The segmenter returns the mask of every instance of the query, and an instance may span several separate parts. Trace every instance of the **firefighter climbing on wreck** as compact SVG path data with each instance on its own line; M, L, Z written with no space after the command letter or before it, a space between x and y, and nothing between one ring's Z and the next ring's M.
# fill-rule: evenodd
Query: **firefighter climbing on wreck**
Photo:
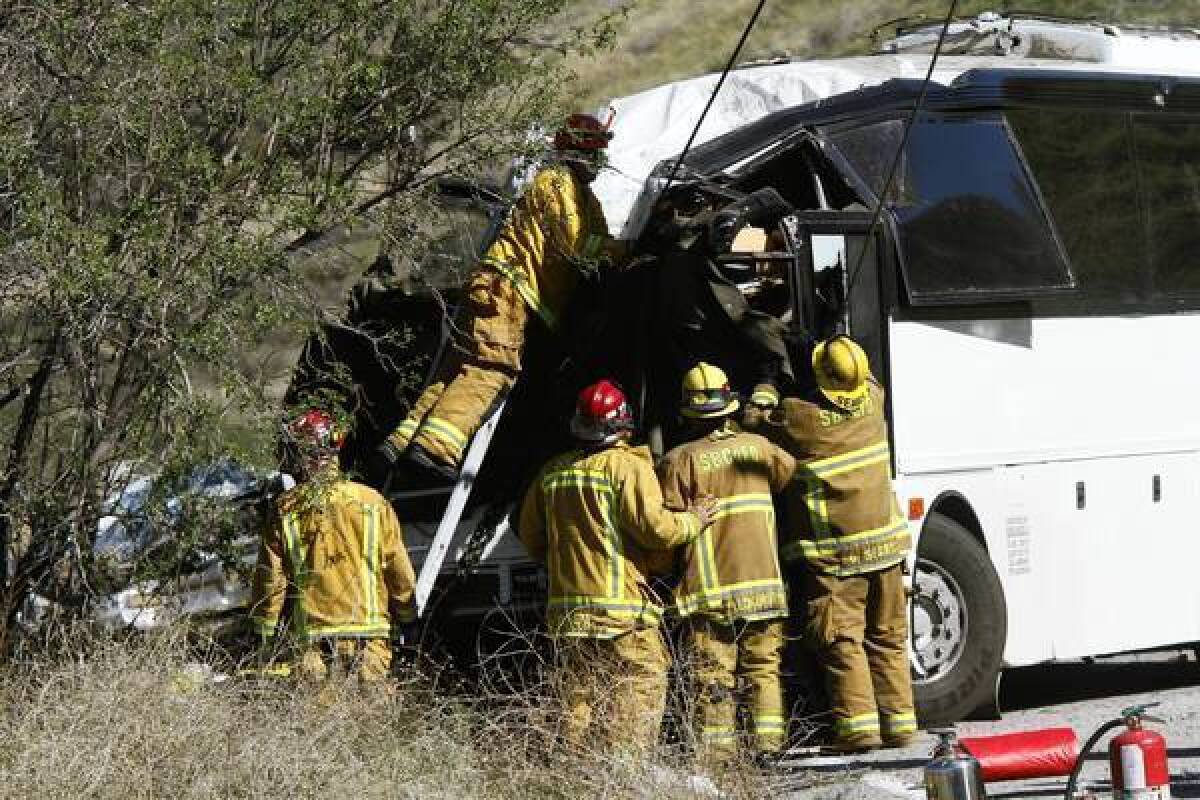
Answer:
M662 604L650 588L651 567L671 549L692 542L714 519L712 497L688 498L679 512L666 508L648 449L628 445L634 428L633 412L620 388L604 379L581 391L570 427L578 448L551 459L534 478L521 506L518 534L531 556L546 566L549 578L547 626L557 649L557 689L563 708L563 737L568 746L581 749L647 749L655 744L664 712L669 658L661 629Z
M682 550L681 580L676 590L675 607L685 622L687 655L693 685L691 702L697 751L703 759L716 763L733 760L738 754L737 717L739 694L744 694L749 749L762 762L781 751L787 730L779 671L788 601L777 552L776 517L771 494L782 492L792 477L797 462L786 452L760 435L738 431L731 420L741 406L722 369L701 362L684 376L680 412L688 424L692 440L669 451L659 466L665 500L673 508L702 493L717 497L715 523Z
M785 492L787 526L780 551L789 568L789 582L798 586L805 636L817 655L829 694L833 723L832 750L847 752L908 745L917 731L908 658L907 602L903 579L904 560L912 544L906 521L898 510L891 483L891 461L884 408L884 392L871 374L865 351L848 336L838 335L816 344L810 360L815 385L796 396L787 396L775 410L748 413L746 422L788 450L799 462L796 477Z
M611 131L593 115L574 113L554 135L555 158L535 175L465 286L465 309L456 331L458 354L450 359L418 399L408 415L380 446L379 455L389 464L395 464L402 454L419 464L450 477L456 476L469 442L496 401L513 386L521 369L521 355L531 314L554 330L583 274L608 267L622 257L623 245L610 237L601 205L589 186L603 165Z
M279 497L263 531L253 585L250 609L252 627L263 637L265 653L279 636L295 636L298 648L295 669L301 678L322 679L331 675L354 676L364 683L377 683L389 677L392 658L391 640L416 618L414 599L415 576L392 505L373 489L340 476L337 460L343 437L330 414L322 410L308 410L284 428L288 447L293 453L301 483Z

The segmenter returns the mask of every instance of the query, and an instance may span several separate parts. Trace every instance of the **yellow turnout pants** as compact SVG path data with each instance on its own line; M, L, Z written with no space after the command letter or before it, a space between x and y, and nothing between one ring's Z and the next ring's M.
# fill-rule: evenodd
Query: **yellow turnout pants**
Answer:
M842 577L806 572L803 581L806 633L820 660L830 697L835 745L854 748L901 742L916 731L907 645L908 637L906 602L900 564L886 569L850 577Z
M665 706L669 657L659 628L642 628L610 638L561 637L556 640L558 655L556 687L562 710L562 738L569 747L577 750L599 752L647 750L656 746Z
M423 392L405 419L389 437L391 444L402 452L411 442L419 445L435 460L448 466L459 465L468 443L499 396L511 389L521 368L520 359L529 314L525 302L509 280L492 269L481 269L474 274L465 288L465 301L453 340L459 340L459 352L446 354L439 375Z
M726 760L736 756L738 747L736 719L739 698L743 703L749 728L746 732L750 745L756 752L773 753L782 749L786 730L779 670L783 638L783 620L739 621L732 624L702 616L688 618L687 626L687 649L691 670L693 727L698 755L716 760Z
M390 673L392 657L391 644L387 639L376 638L372 639L321 639L306 644L300 652L296 668L297 676L305 680L320 681L331 678L356 676L362 683L376 683L386 680Z

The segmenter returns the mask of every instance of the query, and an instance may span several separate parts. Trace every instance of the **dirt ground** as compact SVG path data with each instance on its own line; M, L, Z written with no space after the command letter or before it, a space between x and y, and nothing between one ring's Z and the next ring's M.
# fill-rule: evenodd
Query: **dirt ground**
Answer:
M1154 702L1162 704L1148 713L1161 717L1166 723L1151 725L1167 739L1173 798L1200 798L1200 663L1173 660L1161 655L1115 662L1053 665L1009 671L1002 682L1001 703L1006 710L1001 720L965 722L957 726L961 736L979 736L1063 726L1074 728L1081 745L1098 727L1131 705ZM799 800L923 800L922 771L937 737L923 733L915 746L843 759L796 759L786 762L787 771L775 784L772 797ZM993 800L1027 800L1062 797L1067 778L991 784L986 789ZM1088 759L1082 775L1081 788L1091 787L1099 798L1108 799L1107 735Z

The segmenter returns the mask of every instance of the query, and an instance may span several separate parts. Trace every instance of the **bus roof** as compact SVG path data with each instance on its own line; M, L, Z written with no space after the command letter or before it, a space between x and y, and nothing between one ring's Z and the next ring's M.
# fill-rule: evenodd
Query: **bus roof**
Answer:
M1168 30L1119 35L1104 32L1107 27L1090 24L1050 24L1040 20L1013 20L1012 29L1022 34L1025 45L997 55L942 55L931 79L944 88L968 70L1011 68L1121 74L1149 74L1200 76L1200 38ZM921 50L923 41L918 32L891 41L896 52L869 56L742 67L731 72L697 135L696 144L702 144L785 108L819 105L826 100L897 79L924 79L931 55L903 50ZM612 169L601 174L594 185L614 234L628 239L636 236L642 220L627 224L634 205L654 167L682 151L720 75L712 74L671 83L612 101L615 135L608 152ZM958 46L959 52L979 52L975 50Z
M976 109L1039 107L1120 110L1160 113L1200 114L1200 75L1133 74L1091 69L1036 69L1009 67L1001 69L971 69L958 76L949 86L936 85L927 92L922 109L929 111L964 111ZM922 80L898 79L813 103L773 112L692 149L685 160L689 173L707 176L736 169L740 163L757 156L798 131L811 126L826 126L848 120L854 125L865 117L876 117L881 112L909 112L922 92Z

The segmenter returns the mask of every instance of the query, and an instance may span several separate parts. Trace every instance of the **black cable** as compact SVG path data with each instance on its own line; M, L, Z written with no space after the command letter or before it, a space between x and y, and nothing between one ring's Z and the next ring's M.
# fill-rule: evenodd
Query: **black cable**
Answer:
M950 25L954 18L958 0L951 0L950 7L944 21L925 77L914 108L905 126L901 140L892 160L884 185L878 197L864 240L848 282L844 302L848 303L850 295L859 276L868 249L868 245L881 217L885 201L891 191L899 164L906 149L911 130L923 106L937 61Z
M1110 731L1124 724L1124 718L1117 718L1102 725L1085 743L1079 752L1067 782L1063 796L1064 800L1075 800L1077 783L1086 759L1089 754L1099 740Z
M684 159L690 150L698 133L728 74L734 66L742 48L765 5L766 0L760 0L743 32L704 108L683 150L673 164L672 169L665 184L659 194L664 195L672 184Z

